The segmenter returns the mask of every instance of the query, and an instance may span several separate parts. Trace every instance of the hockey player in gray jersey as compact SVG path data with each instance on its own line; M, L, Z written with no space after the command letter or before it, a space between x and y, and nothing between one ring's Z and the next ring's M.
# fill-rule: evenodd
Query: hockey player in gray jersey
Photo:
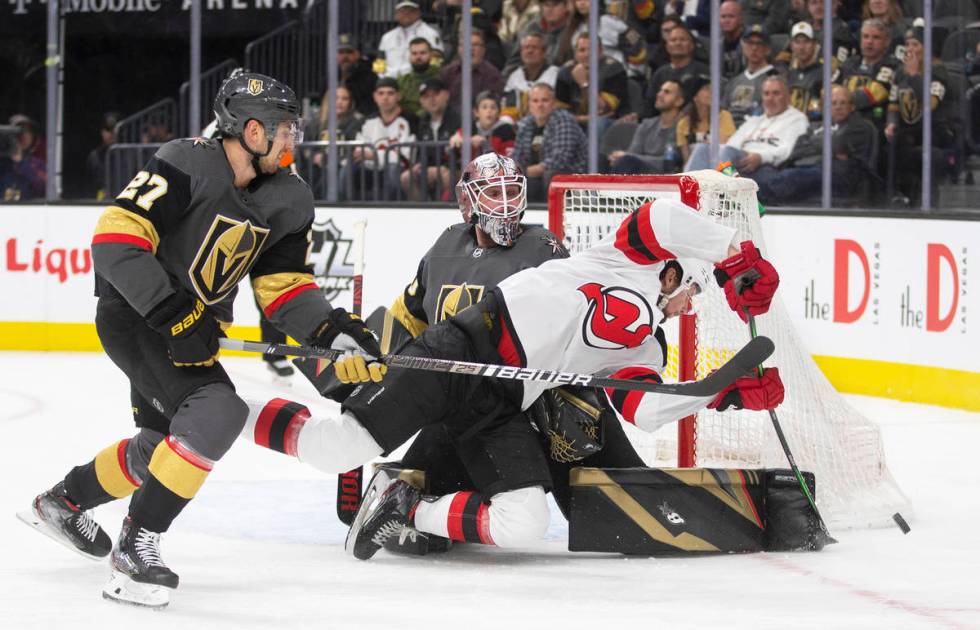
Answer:
M166 606L179 578L160 558L160 536L192 498L240 432L248 411L218 360L218 339L232 320L232 306L239 281L249 275L258 302L271 322L296 338L346 351L336 368L343 381L379 381L384 373L376 340L359 319L331 306L316 289L307 257L313 211L311 191L302 180L277 166L282 156L300 139L299 105L292 90L269 76L245 72L225 81L213 103L222 140L188 139L166 143L106 209L96 225L92 246L98 298L96 326L105 351L130 380L133 415L140 432L105 448L88 462L74 468L51 489L40 494L22 520L92 559L111 556L112 574L102 594L107 598L152 607ZM132 495L115 549L105 531L86 513L90 508Z

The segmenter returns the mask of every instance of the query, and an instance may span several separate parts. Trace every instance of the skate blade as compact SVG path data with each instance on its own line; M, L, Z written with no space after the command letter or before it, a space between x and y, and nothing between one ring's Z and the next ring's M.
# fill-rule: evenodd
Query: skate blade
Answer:
M345 543L345 553L354 557L354 544L359 533L362 528L365 521L371 513L373 509L375 500L379 498L381 492L389 485L391 480L386 471L382 469L377 472L373 477L362 498L359 509L350 527Z
M158 610L162 610L169 604L171 589L160 585L140 583L120 572L114 570L108 582L103 589L103 598L117 603Z
M88 553L78 548L52 528L37 515L33 509L16 512L16 517L30 527L43 534L58 543L85 558L95 561L100 561L107 557L108 553L104 556L100 556Z

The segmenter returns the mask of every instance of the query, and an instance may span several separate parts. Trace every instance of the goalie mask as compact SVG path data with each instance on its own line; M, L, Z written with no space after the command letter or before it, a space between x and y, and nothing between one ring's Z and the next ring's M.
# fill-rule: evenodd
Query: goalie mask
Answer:
M529 411L535 425L548 442L549 455L555 462L566 463L578 461L599 452L603 446L603 421L618 421L613 412L602 406L594 390L583 388L566 386L545 391L533 404Z
M708 289L713 279L711 264L695 258L669 259L661 275L662 282L667 269L675 269L679 275L680 281L677 287L671 292L661 292L657 302L657 308L664 313L671 300L685 292L689 297L685 309L679 314L691 314L696 312L703 295Z
M506 247L512 246L520 232L520 222L526 207L526 179L521 169L513 159L493 153L486 153L472 160L463 172L456 186L456 194L459 207L464 216L489 236L496 244Z

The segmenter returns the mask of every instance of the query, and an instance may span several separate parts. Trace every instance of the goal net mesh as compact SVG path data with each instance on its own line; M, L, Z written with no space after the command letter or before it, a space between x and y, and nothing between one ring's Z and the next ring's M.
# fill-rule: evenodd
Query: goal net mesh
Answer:
M887 469L878 426L850 407L825 377L806 350L778 294L768 313L756 318L758 333L774 340L776 351L766 364L778 367L787 392L785 400L776 412L798 466L816 474L818 508L831 527L842 528L887 525L893 512L910 512L910 506ZM710 171L700 171L680 176L597 177L577 176L552 183L549 212L552 230L562 234L571 254L593 245L616 228L628 213L656 197L682 198L718 222L737 229L737 241L751 240L766 254L753 181ZM695 461L700 467L789 467L767 412L729 410L722 413L706 410L696 416ZM702 378L727 360L750 339L749 328L730 309L720 288L712 286L697 305L695 351L697 378ZM627 424L625 429L648 465L675 465L678 455L677 427L672 423L652 435ZM678 366L677 323L674 319L665 327L670 344L666 380L677 380Z

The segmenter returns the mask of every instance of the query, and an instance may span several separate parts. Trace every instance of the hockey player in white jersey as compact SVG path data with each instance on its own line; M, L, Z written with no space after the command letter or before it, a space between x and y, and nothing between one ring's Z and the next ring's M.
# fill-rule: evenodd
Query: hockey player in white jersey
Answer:
M613 235L572 258L550 261L507 278L476 305L425 331L400 354L658 381L667 357L661 322L688 309L710 274L724 289L731 308L740 315L766 313L779 281L778 275L751 242L734 243L735 232L677 201L662 198L642 206L628 216ZM391 370L382 383L360 386L344 401L340 416L326 417L298 410L285 429L297 458L327 473L343 472L397 448L422 427L434 423L460 426L460 434L490 417L525 410L550 383L511 381L411 370ZM409 523L422 532L508 547L528 545L545 533L549 521L544 492L528 492L523 505L510 502L496 510L492 497L448 495L431 500L397 479L372 489L347 539L348 552L365 560ZM776 369L767 369L761 377L740 378L717 396L702 398L632 391L606 392L623 418L650 432L706 407L772 409L782 401L783 388ZM492 176L474 178L465 184L483 213L501 220L517 215L525 204L525 181L523 175ZM265 405L253 403L244 434L251 435Z

